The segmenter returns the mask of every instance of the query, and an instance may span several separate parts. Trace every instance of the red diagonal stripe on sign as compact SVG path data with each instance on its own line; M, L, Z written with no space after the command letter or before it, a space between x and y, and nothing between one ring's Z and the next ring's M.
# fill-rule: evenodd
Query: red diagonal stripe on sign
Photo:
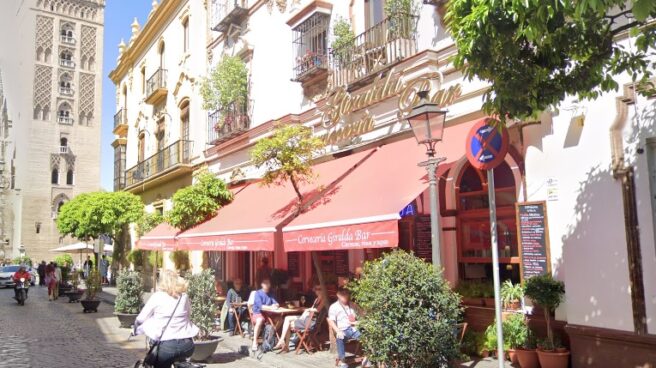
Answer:
M491 145L491 141L495 138L498 133L498 129L493 129L493 131L488 135L487 139L484 139L479 133L475 133L477 138L481 143L481 149L477 154L475 158L479 159L482 154L485 150L487 150L491 151L494 155L498 155L498 151L492 146Z

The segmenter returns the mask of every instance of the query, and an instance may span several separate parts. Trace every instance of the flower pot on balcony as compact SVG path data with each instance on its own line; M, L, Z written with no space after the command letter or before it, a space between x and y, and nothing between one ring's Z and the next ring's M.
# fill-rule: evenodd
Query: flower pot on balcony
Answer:
M537 353L535 349L529 350L519 348L515 350L515 354L518 362L521 368L538 368L540 367Z
M539 363L542 368L567 368L569 365L569 360L570 352L566 350L563 351L559 350L547 351L539 349L538 348L537 352Z

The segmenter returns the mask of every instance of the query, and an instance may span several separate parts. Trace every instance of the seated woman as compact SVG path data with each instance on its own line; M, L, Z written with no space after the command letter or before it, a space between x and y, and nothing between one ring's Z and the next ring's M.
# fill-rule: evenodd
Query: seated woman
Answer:
M238 278L233 281L233 287L228 290L225 304L228 309L227 317L228 325L228 330L231 336L234 334L237 319L234 312L236 312L240 321L243 321L245 316L247 313L247 308L245 305L232 308L233 304L241 303L247 300L249 293L246 287L244 287L241 279Z
M285 317L280 341L278 343L274 348L274 350L281 349L289 346L289 342L292 326L294 326L298 329L304 329L306 325L307 320L311 311L315 312L313 319L316 320L318 312L324 308L324 304L322 298L322 290L320 286L316 284L314 291L316 298L311 308L305 310L301 316L289 316Z

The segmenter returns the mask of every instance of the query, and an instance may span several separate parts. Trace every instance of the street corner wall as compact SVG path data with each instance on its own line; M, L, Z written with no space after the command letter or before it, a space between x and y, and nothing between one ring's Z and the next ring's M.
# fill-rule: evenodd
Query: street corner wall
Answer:
M527 201L547 200L547 206L552 268L554 275L566 283L566 300L557 312L557 318L573 324L631 331L633 327L622 200L620 183L613 178L611 171L610 127L615 117L615 97L609 93L594 101L583 104L570 99L562 103L557 114L543 120L542 124L524 128ZM575 117L585 115L584 123Z

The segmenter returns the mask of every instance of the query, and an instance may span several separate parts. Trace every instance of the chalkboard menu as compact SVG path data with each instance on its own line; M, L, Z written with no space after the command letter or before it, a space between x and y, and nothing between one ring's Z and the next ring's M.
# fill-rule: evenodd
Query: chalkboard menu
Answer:
M338 276L349 277L349 268L348 251L335 251L335 274Z
M289 275L292 277L299 277L300 275L300 253L298 252L288 252L287 255L287 262Z
M429 215L421 215L416 217L415 247L414 251L416 256L423 259L428 262L432 262L432 250L431 227L431 220Z
M546 202L533 202L517 203L516 208L519 244L519 251L521 267L521 277L523 281L533 276L548 274L551 266L546 207Z

